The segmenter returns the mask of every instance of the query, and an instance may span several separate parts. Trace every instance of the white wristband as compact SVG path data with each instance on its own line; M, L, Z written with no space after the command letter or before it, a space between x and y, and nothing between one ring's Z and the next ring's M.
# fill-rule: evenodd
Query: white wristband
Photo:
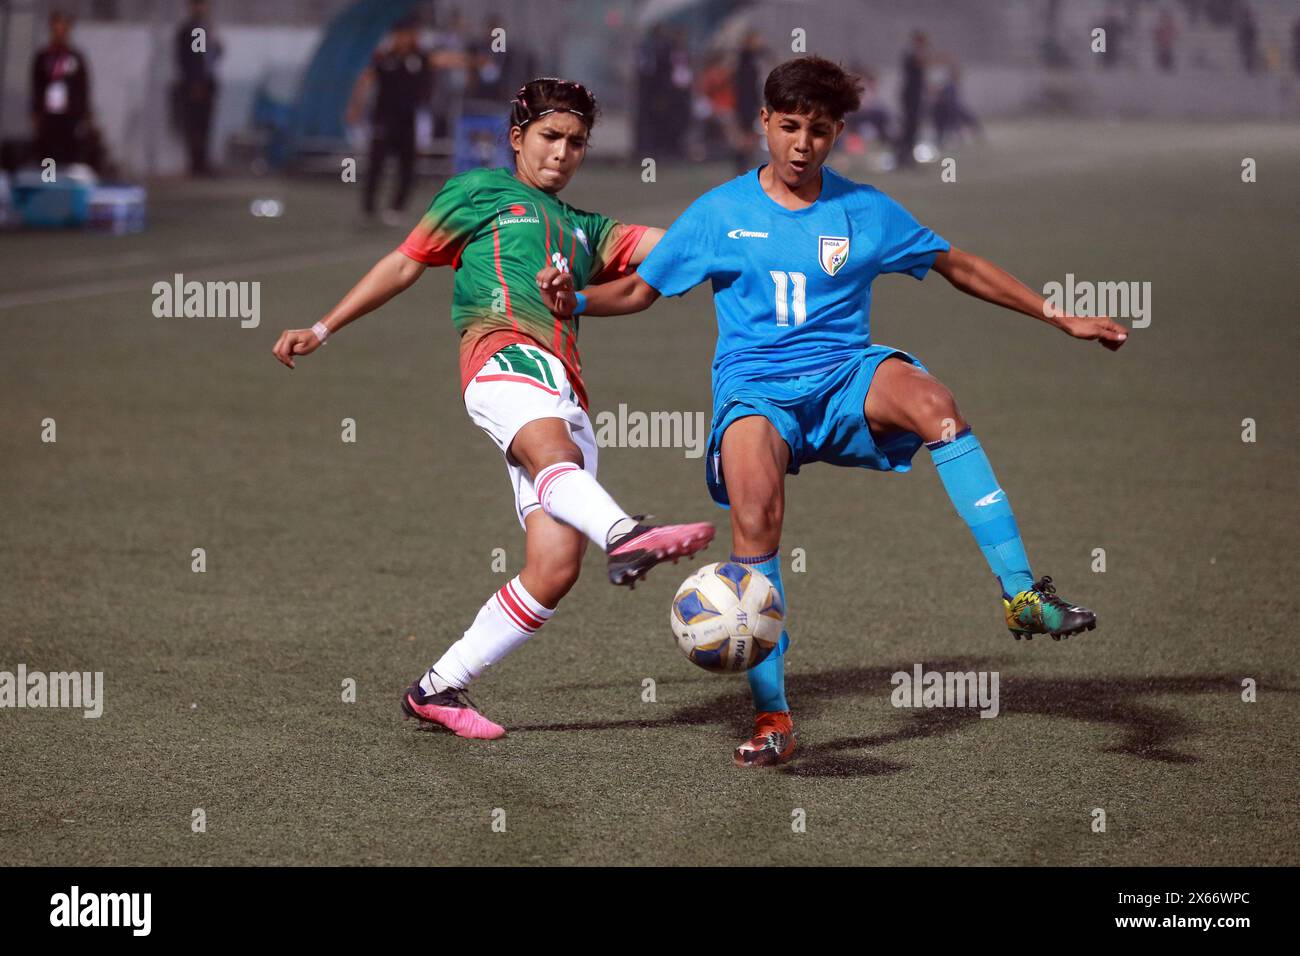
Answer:
M312 327L312 331L317 337L320 344L325 344L330 336L330 329L322 323L318 321Z

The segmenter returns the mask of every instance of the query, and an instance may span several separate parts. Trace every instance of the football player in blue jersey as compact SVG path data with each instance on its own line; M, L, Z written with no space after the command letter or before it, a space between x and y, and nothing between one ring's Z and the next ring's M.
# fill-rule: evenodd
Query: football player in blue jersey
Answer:
M707 482L714 501L731 510L733 561L758 568L782 591L779 554L786 476L813 462L903 472L923 443L960 517L968 526L1000 585L1006 624L1017 639L1045 633L1057 639L1096 627L1095 613L1060 599L1049 577L1034 579L1008 499L952 393L908 353L871 342L869 316L873 279L897 271L921 280L932 268L962 292L1045 322L1070 335L1118 350L1128 332L1109 318L1068 315L990 261L952 246L877 188L849 180L823 165L844 126L843 117L858 108L861 81L826 59L809 55L779 65L767 78L761 115L771 161L701 196L684 212L632 276L575 293L571 277L546 268L537 277L548 304L559 314L615 315L645 310L661 295L680 295L707 279L712 285L719 333L713 366L713 414L707 461ZM796 742L784 688L785 633L777 647L748 673L757 713L754 735L734 752L737 766L777 765L793 757Z

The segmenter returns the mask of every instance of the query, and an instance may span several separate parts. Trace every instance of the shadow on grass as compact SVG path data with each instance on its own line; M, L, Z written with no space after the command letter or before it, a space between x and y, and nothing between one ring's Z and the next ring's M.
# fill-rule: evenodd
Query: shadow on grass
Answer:
M1199 731L1196 723L1150 702L1151 698L1173 694L1241 693L1240 676L1223 674L1084 678L999 675L1000 714L1027 714L1076 720L1117 728L1124 734L1118 743L1098 750L1169 764L1193 764L1200 759L1174 746ZM982 722L977 709L935 708L900 711L894 726L876 733L818 741L803 738L799 756L782 771L793 776L822 777L887 775L907 769L909 765L865 752L875 748L949 734L961 727ZM706 702L678 707L663 717L531 725L512 728L516 732L604 730L710 726L725 728L737 742L749 732L750 697L746 683L729 683L727 689ZM788 690L798 716L803 720L831 715L832 704L857 698L877 703L892 693L891 675L899 671L912 672L913 661L889 666L847 668L789 675ZM973 671L997 669L995 662L974 657L925 661L926 671Z

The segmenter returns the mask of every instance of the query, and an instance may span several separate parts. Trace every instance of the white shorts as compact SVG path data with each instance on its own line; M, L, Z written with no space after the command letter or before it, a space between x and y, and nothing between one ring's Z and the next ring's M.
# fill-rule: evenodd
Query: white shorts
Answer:
M469 383L464 392L466 409L472 421L486 432L504 455L514 495L517 515L522 526L527 513L541 506L529 475L507 452L521 427L539 419L560 418L568 423L571 437L582 453L585 471L596 477L598 456L593 427L586 412L578 402L563 365L557 357L536 346L512 344L495 353Z

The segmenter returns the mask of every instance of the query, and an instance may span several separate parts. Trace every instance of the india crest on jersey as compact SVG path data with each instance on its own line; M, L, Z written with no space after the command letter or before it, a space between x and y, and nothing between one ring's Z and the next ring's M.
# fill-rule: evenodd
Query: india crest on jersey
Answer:
M819 261L822 268L829 276L835 276L847 260L849 251L849 239L845 237L839 237L819 236Z

